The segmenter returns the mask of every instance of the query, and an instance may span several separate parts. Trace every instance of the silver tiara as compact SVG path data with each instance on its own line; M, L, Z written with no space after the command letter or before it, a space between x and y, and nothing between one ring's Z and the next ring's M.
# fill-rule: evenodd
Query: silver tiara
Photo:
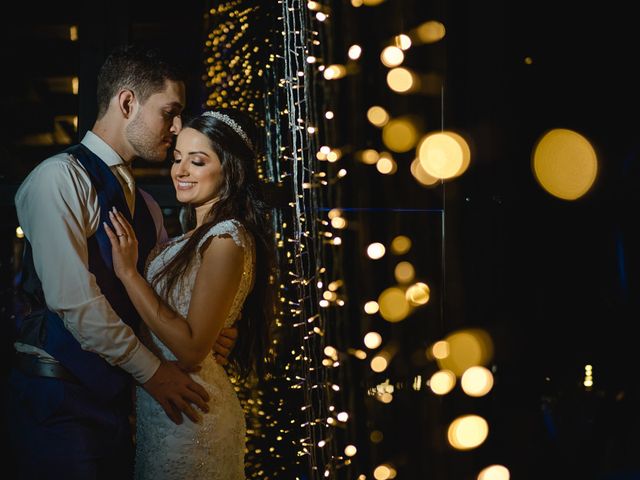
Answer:
M253 150L253 145L247 134L243 130L237 122L227 115L216 111L206 111L201 114L203 116L209 116L218 119L233 129L243 140L250 149Z

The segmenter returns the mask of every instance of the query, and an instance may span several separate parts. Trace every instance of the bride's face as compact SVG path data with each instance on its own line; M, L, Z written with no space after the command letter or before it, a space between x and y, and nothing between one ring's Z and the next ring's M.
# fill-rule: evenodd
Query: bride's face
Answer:
M216 152L212 149L208 139L205 135L192 128L184 128L177 137L176 147L174 151L174 160L171 170L171 175L176 191L177 200L182 203L191 204L196 207L212 200L217 197L223 180L223 174L220 160Z

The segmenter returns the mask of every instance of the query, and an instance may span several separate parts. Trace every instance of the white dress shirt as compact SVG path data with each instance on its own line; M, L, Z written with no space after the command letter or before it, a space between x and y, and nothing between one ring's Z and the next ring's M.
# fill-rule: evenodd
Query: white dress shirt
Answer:
M98 199L87 172L76 158L66 153L60 153L45 160L30 173L18 189L15 197L18 219L26 237L32 245L34 267L40 279L48 308L60 316L65 326L85 350L97 353L110 364L122 368L142 384L155 373L161 361L139 341L131 328L120 319L98 287L95 277L88 269L88 250L87 239L97 231L100 220ZM112 168L123 163L122 158L98 136L89 130L81 142ZM160 206L146 192L142 193L154 220L158 242L166 241ZM55 360L46 352L21 343L15 343L16 350Z

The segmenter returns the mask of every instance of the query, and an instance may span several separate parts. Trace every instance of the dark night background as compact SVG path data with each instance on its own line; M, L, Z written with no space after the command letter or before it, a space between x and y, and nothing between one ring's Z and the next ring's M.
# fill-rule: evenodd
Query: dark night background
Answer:
M377 11L366 12L368 22L336 34L336 42L357 32L363 45L371 22L394 22L395 33L437 16L448 27L444 45L433 57L445 73L445 123L472 140L472 166L461 178L446 185L448 276L445 331L469 325L487 328L495 341L496 386L481 406L491 418L491 439L476 459L477 466L496 462L508 466L514 479L640 479L638 391L635 366L636 337L631 333L639 317L637 233L632 232L637 214L639 76L635 63L638 26L626 3L610 2L591 5L573 1L499 2L421 1L388 1ZM86 4L69 2L17 5L18 12L4 22L0 46L2 126L0 132L0 266L4 306L8 305L17 222L11 201L18 184L36 163L64 146L24 147L16 141L26 134L50 130L55 115L80 114L80 131L90 127L94 109L91 79L110 47L124 40L159 41L190 69L189 108L197 110L204 94L200 82L203 32L202 15L206 2L186 2L170 10L154 2L136 2L133 6L121 1ZM599 156L599 175L592 192L572 203L548 195L536 182L531 170L531 151L538 138L550 128L570 128L590 139ZM174 207L168 179L151 172L138 179L168 207ZM80 76L80 95L54 91L46 77ZM414 185L406 192L386 190L382 182L375 194L410 209ZM585 364L594 365L594 387L587 391L582 385ZM80 42L65 41L64 25L79 24ZM340 109L360 108L342 93ZM354 193L345 196L353 202L374 197ZM398 111L407 106L406 100L398 99ZM350 187L363 189L352 177ZM351 10L347 2L335 11Z

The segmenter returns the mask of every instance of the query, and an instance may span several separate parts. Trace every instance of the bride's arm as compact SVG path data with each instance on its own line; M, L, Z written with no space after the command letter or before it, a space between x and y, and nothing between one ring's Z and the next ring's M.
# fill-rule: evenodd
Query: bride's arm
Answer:
M202 253L202 259L191 294L190 307L186 318L182 317L165 303L135 268L137 257L137 241L131 227L125 222L121 223L114 217L115 232L104 226L112 243L113 262L116 274L123 284L133 304L145 323L173 353L184 368L191 368L199 365L206 356L211 354L214 343L220 332L229 313L243 273L243 250L231 238L221 237L213 237Z

